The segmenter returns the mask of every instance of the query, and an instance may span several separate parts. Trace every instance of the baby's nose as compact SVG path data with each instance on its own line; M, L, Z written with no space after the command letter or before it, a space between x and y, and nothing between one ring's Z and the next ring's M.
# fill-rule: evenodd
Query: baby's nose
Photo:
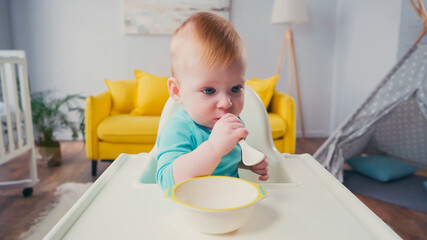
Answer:
M218 101L218 108L224 108L226 109L231 107L232 106L232 102L230 96L226 95L223 96L222 95Z

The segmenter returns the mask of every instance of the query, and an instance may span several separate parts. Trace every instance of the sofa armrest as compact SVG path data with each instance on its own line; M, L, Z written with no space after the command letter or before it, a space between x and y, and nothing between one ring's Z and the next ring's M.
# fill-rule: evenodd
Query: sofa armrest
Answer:
M293 98L287 94L275 91L272 98L270 105L270 112L278 114L285 122L286 126L286 132L284 138L285 145L283 150L287 153L295 153L296 137L296 111L295 102Z
M111 94L108 92L104 92L94 96L90 96L86 99L85 120L85 126L86 138L85 142L86 146L86 154L89 159L96 160L100 158L99 151L99 141L97 135L97 128L100 122L104 119L110 115L111 107Z

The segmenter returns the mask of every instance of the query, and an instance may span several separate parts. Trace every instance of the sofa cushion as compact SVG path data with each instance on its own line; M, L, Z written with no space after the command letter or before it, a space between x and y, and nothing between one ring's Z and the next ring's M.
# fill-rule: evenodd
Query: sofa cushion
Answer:
M100 123L97 129L98 138L102 141L117 143L154 143L156 140L160 116L143 116L121 115L115 115L113 116L109 116ZM273 139L277 139L283 137L286 132L286 123L280 118L278 114L272 113L268 113L272 132Z
M134 108L134 101L136 89L136 80L118 80L116 81L104 80L108 88L110 94L112 98L112 104L111 115L115 115L123 113L130 113Z
M134 110L131 113L131 115L158 116L160 115L166 102L169 97L169 91L168 93L167 83L168 77L162 77L138 70L134 70L135 75L137 82L137 88L135 106Z
M268 113L272 134L273 139L277 139L282 137L285 135L286 131L286 124L282 118L277 114L273 113Z
M102 141L110 142L115 143L154 143L156 140L157 133L160 117L158 116L143 116L121 115L113 115L115 116L110 116L103 120L99 125L97 129L98 138Z
M251 80L247 80L246 82L258 95L262 101L266 109L267 109L270 104L270 102L272 98L274 92L275 86L279 77L278 75L275 75L271 77L266 79L261 80L257 78L253 77Z

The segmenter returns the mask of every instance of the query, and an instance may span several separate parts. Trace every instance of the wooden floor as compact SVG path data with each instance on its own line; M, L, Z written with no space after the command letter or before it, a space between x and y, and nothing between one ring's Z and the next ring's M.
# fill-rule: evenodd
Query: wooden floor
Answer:
M40 182L35 186L33 196L26 198L22 197L21 189L0 190L0 239L14 239L21 233L29 229L33 222L46 207L53 201L55 188L61 184L67 182L92 182L97 179L91 176L91 162L85 157L84 144L81 142L61 142L61 149L63 156L63 163L60 167L48 168L45 163L38 162L38 173ZM404 239L426 239L427 233L427 214L422 213L395 205L386 203L366 197L355 195L385 222L390 226ZM16 180L29 177L28 160L28 153L0 166L0 181L11 180ZM311 138L304 141L298 140L296 153L308 153L313 154L326 139L321 139ZM98 165L98 173L102 173L110 164L109 162L100 162ZM333 231L333 225L330 230Z

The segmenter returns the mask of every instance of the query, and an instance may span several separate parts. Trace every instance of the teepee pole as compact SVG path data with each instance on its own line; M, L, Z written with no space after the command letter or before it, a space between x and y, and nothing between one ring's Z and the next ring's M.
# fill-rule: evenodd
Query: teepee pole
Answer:
M410 0L410 2L418 16L421 18L421 11L419 7L415 4L413 0ZM419 1L417 0L418 2L419 4Z
M417 44L427 32L427 18L426 14L425 9L421 0L417 0L417 4L415 4L414 0L410 0L410 2L418 16L419 16L422 22L423 26L423 27L420 33L415 41L415 44Z
M422 38L427 32L427 29L425 28L424 27L418 36L414 43L416 44L420 43L419 42Z

